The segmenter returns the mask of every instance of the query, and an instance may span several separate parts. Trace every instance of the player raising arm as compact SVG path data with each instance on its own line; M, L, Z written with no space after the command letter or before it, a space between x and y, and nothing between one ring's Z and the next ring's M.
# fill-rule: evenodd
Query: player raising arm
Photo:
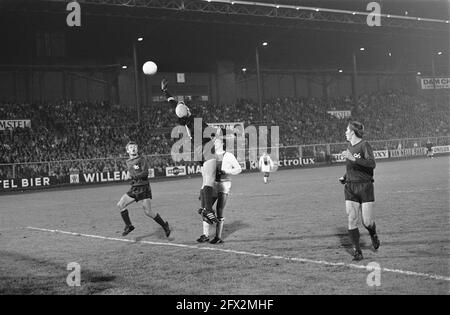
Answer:
M138 145L134 142L129 142L126 146L126 150L129 155L129 158L126 162L130 178L131 178L131 189L125 194L121 198L117 205L123 220L125 223L125 228L122 234L124 237L134 230L134 227L131 222L128 211L126 207L132 203L142 201L144 212L147 216L155 220L164 230L167 237L171 234L168 222L166 222L161 218L159 214L156 214L152 211L151 206L152 193L148 177L148 172L149 166L144 156L138 154Z
M203 218L212 224L218 221L213 210L213 189L216 173L216 160L214 152L207 152L209 148L214 150L214 144L209 142L214 138L214 129L206 124L203 120L201 126L202 138L201 145L194 149L194 152L201 152L201 160L199 162L202 166L202 186L203 188L199 194L204 202L205 208L201 214ZM190 110L182 101L178 102L168 91L168 81L164 78L161 82L161 89L169 103L175 107L175 112L178 119L178 123L186 128L188 134L194 144L194 120L196 117L192 114ZM210 136L205 136L209 131ZM207 146L208 142L212 145Z
M358 261L363 259L362 252L360 246L360 235L358 227L358 223L362 213L362 222L364 226L369 232L374 249L379 249L380 243L376 231L376 227L374 219L374 197L373 172L376 165L372 149L369 143L362 139L364 132L364 127L360 122L353 121L348 124L345 135L348 142L350 142L347 150L341 153L346 160L346 175L338 180L345 185L345 196L346 210L348 218L348 231L354 250L354 256L353 260Z

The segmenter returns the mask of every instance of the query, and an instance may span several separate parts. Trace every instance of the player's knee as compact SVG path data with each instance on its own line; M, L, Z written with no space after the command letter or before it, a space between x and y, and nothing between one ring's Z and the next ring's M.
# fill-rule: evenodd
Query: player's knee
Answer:
M357 228L358 222L358 218L355 212L353 211L349 213L348 218L348 223L349 229L353 229Z
M204 176L203 181L204 186L209 186L213 187L215 180L215 178L211 176Z
M373 224L373 219L369 217L370 218L363 218L363 223L365 227L371 227Z
M148 216L152 218L154 218L156 216L151 209L145 208L144 209L144 213Z
M348 224L348 228L349 230L356 229L358 227L357 220L350 220L349 218Z

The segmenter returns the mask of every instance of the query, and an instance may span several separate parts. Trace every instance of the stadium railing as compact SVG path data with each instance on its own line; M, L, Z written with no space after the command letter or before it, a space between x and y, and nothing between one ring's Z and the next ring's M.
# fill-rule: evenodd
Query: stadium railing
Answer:
M79 160L72 160L41 162L34 162L7 164L0 164L0 178L19 178L39 175L44 176L56 176L67 175L74 172L84 172L89 173L98 172L121 171L126 170L125 157L117 157L108 159L102 158ZM279 159L286 158L313 157L319 162L326 161L327 157L340 153L347 148L348 143L344 142L342 143L315 144L288 146L279 147ZM374 150L392 150L402 148L408 148L425 147L428 140L435 146L450 145L450 137L445 136L443 137L410 138L370 141ZM180 164L172 161L170 153L160 155L146 155L152 167L159 169ZM246 149L246 160L249 160L249 153ZM191 163L180 163L189 165ZM271 148L267 148L269 152Z
M42 185L43 183L32 181L37 178L49 177L52 185L75 183L86 183L123 181L126 171L126 157L108 158L102 158L83 160L72 160L6 164L0 164L0 191L15 186L25 185L24 188ZM343 161L339 159L340 153L347 148L348 143L313 144L279 147L279 167L288 167L305 166L309 164L320 165ZM450 146L450 136L410 138L370 141L374 151L381 152L380 158L386 158L393 153L391 157L408 157L425 154L424 148L429 140L433 146ZM151 170L150 177L164 177L200 174L200 169L195 162L173 162L171 154L161 154L159 155L147 155ZM257 160L250 160L248 148L245 153L245 161L241 161L247 170L257 169ZM271 148L267 148L268 152L272 154ZM16 182L7 182L16 178Z

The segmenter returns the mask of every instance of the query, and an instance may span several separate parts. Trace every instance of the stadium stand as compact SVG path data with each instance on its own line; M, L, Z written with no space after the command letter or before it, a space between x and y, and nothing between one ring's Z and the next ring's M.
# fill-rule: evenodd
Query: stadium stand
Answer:
M16 168L15 177L51 174L57 176L64 176L75 170L86 172L101 172L123 170L125 157L124 145L131 139L135 139L137 135L146 140L140 144L142 152L152 155L152 166L162 169L173 164L169 154L173 141L170 137L170 130L177 123L172 110L164 103L154 103L151 109L144 109L144 120L138 125L135 111L105 102L88 103L88 102L62 101L56 104L49 103L17 104L4 102L0 104L0 120L23 119L30 119L32 127L0 131L1 150L0 155L0 164L27 163ZM355 105L349 96L330 100L315 98L296 99L292 98L274 99L265 102L261 114L256 103L246 100L240 100L232 106L216 107L205 104L190 104L192 111L204 113L208 122L243 122L247 125L278 125L280 129L280 146L345 142L342 134L349 119L339 119L327 113L328 110L351 110L351 118L365 123L368 139L373 140L425 137L450 136L450 116L448 111L449 95L445 93L437 95L435 100L430 96L408 95L400 90L361 96ZM0 178L12 178L13 174L6 168L0 168ZM68 163L52 164L52 168L44 163L28 164L32 162L68 161L75 160Z

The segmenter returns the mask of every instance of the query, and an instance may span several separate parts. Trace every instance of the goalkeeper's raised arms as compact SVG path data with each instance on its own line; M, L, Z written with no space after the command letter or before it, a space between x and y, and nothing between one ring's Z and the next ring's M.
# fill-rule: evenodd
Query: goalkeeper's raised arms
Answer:
M177 102L175 99L170 93L168 90L168 86L169 82L167 79L163 78L161 81L161 90L169 103L174 106L178 105L177 104Z
M172 96L168 90L168 83L169 83L167 79L163 78L161 81L161 89L168 102L173 106L175 107L175 111L176 115L179 119L184 119L191 116L190 109L185 104L183 101L178 101ZM186 122L180 122L180 125L186 125ZM189 135L190 137L190 131L189 133L188 131Z
M167 89L169 81L167 79L163 78L161 81L161 89L164 93Z

